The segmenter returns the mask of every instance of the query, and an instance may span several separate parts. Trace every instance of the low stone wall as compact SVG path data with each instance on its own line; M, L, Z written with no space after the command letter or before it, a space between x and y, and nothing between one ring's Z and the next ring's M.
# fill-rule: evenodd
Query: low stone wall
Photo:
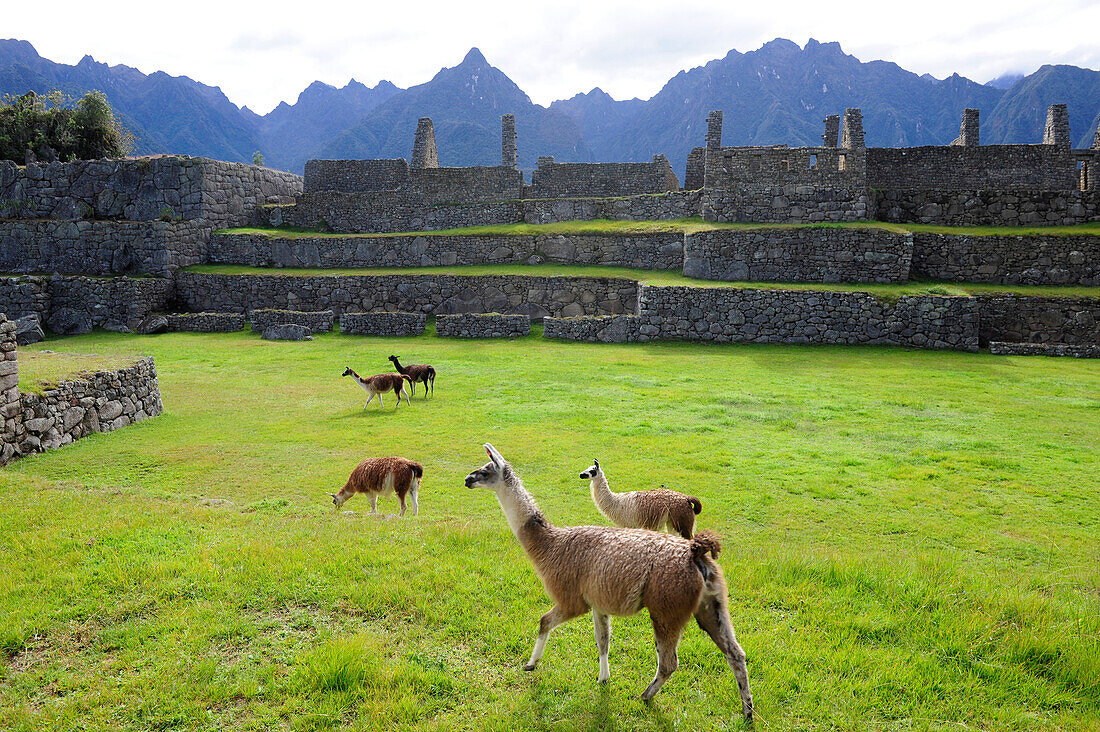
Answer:
M340 317L339 321L341 333L353 335L374 336L414 336L423 333L426 327L427 316L422 313L385 312L373 313L365 313L345 312Z
M332 310L338 314L345 312L416 312L442 314L470 312L502 312L532 317L613 314L633 312L637 301L637 282L625 279L588 277L419 275L415 274L283 276L277 275L225 275L181 271L176 274L176 295L186 309L195 311L246 312L257 309Z
M985 282L1003 284L1066 285L1100 285L1100 235L1078 235L978 236L943 234L914 233L913 240L912 278L964 282Z
M206 240L213 228L202 221L165 222L159 221L28 220L0 220L0 271L17 272L51 272L100 275L117 274L149 274L167 276L179 268L202 263L206 255Z
M980 337L982 346L995 342L1061 344L1079 345L1086 344L1100 344L1100 298L1039 297L1006 294L978 296L981 316Z
M216 234L210 240L209 257L211 263L267 267L339 268L440 266L551 262L616 266L645 269L680 269L683 264L683 235L678 232L629 235L503 235L481 236L449 235L397 235L373 237L304 237L282 238L256 234Z
M1088 358L1100 358L1100 344L1073 345L1055 344L990 342L989 346L991 353L995 355L1042 356Z
M530 320L524 315L478 314L467 313L454 315L439 315L436 320L436 334L441 337L466 338L515 338L527 336L530 332Z
M251 327L254 332L262 333L271 326L288 324L305 326L311 333L328 332L332 330L335 318L334 312L330 310L316 311L299 311L279 309L255 309L250 312Z
M722 222L787 223L848 222L868 219L868 198L866 188L833 188L799 184L783 186L750 186L708 189L702 190L702 215L705 220Z
M1100 220L1100 190L1085 191L1073 190L1053 191L1005 190L938 190L899 189L874 191L872 204L873 218L883 221L902 223L919 223L960 226L979 225L1071 225Z
M173 293L173 282L167 279L118 277L106 278L55 275L46 279L49 296L49 310L41 319L51 332L64 335L90 332L92 328L99 327L113 330L130 329L151 313L166 310Z
M203 312L199 313L181 313L167 314L165 318L167 322L169 332L235 332L243 330L247 322L246 316L242 314L228 313Z
M892 283L908 281L914 245L912 234L901 234L873 228L814 227L810 228L778 228L722 229L686 235L683 270L685 275L704 279L753 282L873 282Z
M650 163L556 163L552 157L539 157L537 169L532 172L531 197L542 198L585 197L613 197L665 192L678 190L679 184L665 155L655 155Z
M0 277L0 312L7 314L11 319L17 319L30 315L37 315L43 323L49 311L50 301L50 296L48 288L48 278L41 276L18 276L16 277Z
M64 381L42 394L21 394L18 387L18 364L13 323L0 314L0 411L3 427L0 437L0 464L4 464L18 457L59 447L92 433L110 431L160 414L163 410L156 367L152 358L143 359L133 366L114 371L99 371L83 379Z
M640 318L632 315L580 317L574 318L547 318L543 320L545 338L576 341L609 343L632 342L639 340Z
M672 220L702 216L701 191L687 191L613 198L539 199L529 199L520 202L521 221L530 224L544 224L571 221L608 220L646 221L657 220Z
M895 303L886 302L866 293L725 288L646 287L640 292L639 340L662 339L706 340L732 342L847 344L890 344L940 349L978 350L978 302L972 297L902 297Z

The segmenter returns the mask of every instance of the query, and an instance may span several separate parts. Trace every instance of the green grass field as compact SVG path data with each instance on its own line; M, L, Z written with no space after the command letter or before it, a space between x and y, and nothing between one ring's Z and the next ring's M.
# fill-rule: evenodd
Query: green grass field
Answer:
M491 493L463 488L462 477L485 461L480 443L491 440L512 462L551 520L560 524L603 523L577 474L599 457L615 490L667 485L702 498L699 526L720 532L734 624L747 652L760 729L1100 729L1100 363L1086 361L872 348L559 343L532 337L509 342L358 338L331 333L303 343L269 342L247 333L138 336L103 333L53 340L34 347L73 353L155 355L167 413L155 419L17 462L0 471L0 730L721 729L742 727L734 677L703 632L689 627L680 646L680 668L651 705L637 699L656 666L646 613L613 622L610 689L597 687L597 657L590 620L576 619L553 633L538 672L521 671L548 601ZM426 466L419 517L371 519L366 499L351 499L351 516L335 514L328 497L363 456L405 454ZM339 374L347 364L363 373L386 371L391 352L411 362L431 361L439 370L435 400L363 410L364 393Z
M50 349L34 346L19 349L19 386L22 392L41 393L57 385L59 381L79 379L91 372L102 370L113 370L132 365L138 359L137 355L122 353L99 354L89 353L78 353L74 354L50 352Z

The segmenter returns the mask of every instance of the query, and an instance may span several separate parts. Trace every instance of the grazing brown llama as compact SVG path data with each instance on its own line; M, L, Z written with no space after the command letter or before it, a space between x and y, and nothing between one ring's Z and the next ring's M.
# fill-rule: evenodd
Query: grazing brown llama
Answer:
M423 468L419 463L400 457L365 458L352 472L346 484L339 493L329 494L338 509L355 493L367 493L371 507L371 514L377 514L377 500L379 496L393 492L397 495L400 505L399 517L406 513L406 496L408 496L414 516L418 514L418 491L423 475Z
M678 666L677 646L683 630L691 616L719 647L735 675L740 692L745 719L751 723L753 706L744 651L737 641L728 610L727 590L722 570L714 560L720 551L719 538L706 531L691 540L646 530L590 526L554 527L543 515L510 464L489 444L484 445L491 461L468 475L465 480L466 487L483 486L494 491L512 530L556 605L541 618L538 638L525 670L534 670L542 656L548 636L556 626L591 610L600 660L599 682L609 681L610 615L628 616L648 607L654 631L658 658L657 674L642 694L644 701L652 698Z
M701 500L666 488L618 493L612 492L598 461L594 459L594 465L580 474L580 478L590 480L590 489L593 500L600 512L617 527L640 528L661 531L668 527L686 539L692 539L696 517L702 510Z
M352 376L357 383L368 393L368 398L364 408L368 406L373 398L377 395L381 406L384 407L382 396L384 392L393 391L398 399L395 409L399 406L402 393L404 393L407 401L411 406L411 401L404 388L406 384L411 384L411 380L406 375L388 373L375 375L365 378L361 377L348 366L342 376Z
M409 377L411 382L410 392L415 395L415 383L423 383L425 395L427 397L430 384L431 395L434 396L434 381L436 374L435 368L427 364L411 364L402 368L397 355L391 355L388 360L392 362L396 370L400 373Z

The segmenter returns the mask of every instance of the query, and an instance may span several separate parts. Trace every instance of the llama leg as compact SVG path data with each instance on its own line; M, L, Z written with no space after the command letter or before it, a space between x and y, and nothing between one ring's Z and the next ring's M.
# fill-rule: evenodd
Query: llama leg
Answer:
M406 401L411 407L411 400L408 392L405 392ZM412 388L411 383L410 381L410 389Z
M658 669L653 680L644 691L641 698L645 701L652 699L658 692L678 666L678 659L677 650L682 628L673 629L655 621L654 628L656 647L658 658Z
M406 504L405 495L399 493L398 497L400 506L398 517L403 517L406 511Z
M594 609L592 611L596 641L599 654L599 683L607 683L610 677L608 657L611 632L610 617Z
M369 499L371 507L371 514L377 514L377 495L373 493L369 494Z
M411 500L413 515L418 516L418 487L419 483L418 480L414 479L409 495Z
M580 613L569 613L559 605L555 606L541 617L539 632L534 649L528 663L524 666L524 670L531 671L535 669L543 654L548 636L553 629L562 623L574 617Z
M712 639L725 656L728 664L735 674L743 707L743 713L747 722L751 722L753 714L753 701L748 678L745 653L736 638L726 603L720 596L707 595L703 598L695 615L698 624Z
M374 393L369 393L367 402L365 404L364 408L366 409L369 405L373 399L375 395Z

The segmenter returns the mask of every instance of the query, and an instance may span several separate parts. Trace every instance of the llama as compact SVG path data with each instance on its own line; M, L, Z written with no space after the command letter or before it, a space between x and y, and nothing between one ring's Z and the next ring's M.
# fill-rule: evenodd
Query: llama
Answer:
M367 493L371 507L371 514L377 514L377 498L392 491L397 494L400 505L399 517L406 513L406 495L410 499L413 515L418 515L418 491L423 475L423 468L419 463L400 457L366 458L352 471L346 484L340 492L335 494L329 493L337 510L355 493Z
M431 393L434 397L434 380L436 375L436 371L431 365L423 364L413 364L402 368L396 355L391 355L388 360L392 362L396 370L400 373L409 377L411 384L410 391L415 396L415 384L419 382L424 384L424 389L425 395L427 397L430 383Z
M612 493L598 460L594 460L594 465L580 474L580 479L589 479L592 498L600 512L617 527L640 528L661 531L668 527L686 539L692 539L696 516L702 511L700 499L664 488L620 493Z
M408 376L401 374L395 374L389 373L379 374L365 378L361 377L348 366L342 376L352 376L355 380L369 395L363 409L368 406L373 398L377 395L381 406L384 407L382 396L385 392L392 390L398 399L395 409L399 406L402 393L404 393L407 403L411 404L408 394L404 389L405 383L412 383Z
M658 658L657 674L642 694L642 700L651 700L678 666L677 648L682 631L692 615L723 653L735 675L740 692L745 720L751 723L753 706L744 651L737 641L728 610L727 590L722 570L714 560L720 551L719 539L707 531L690 540L642 529L587 526L555 527L545 518L511 466L490 443L483 445L491 461L465 478L466 487L482 486L493 490L513 532L556 605L541 618L538 637L525 670L534 670L542 657L549 633L560 624L591 610L599 656L599 683L609 682L610 615L628 616L648 607L654 631Z

